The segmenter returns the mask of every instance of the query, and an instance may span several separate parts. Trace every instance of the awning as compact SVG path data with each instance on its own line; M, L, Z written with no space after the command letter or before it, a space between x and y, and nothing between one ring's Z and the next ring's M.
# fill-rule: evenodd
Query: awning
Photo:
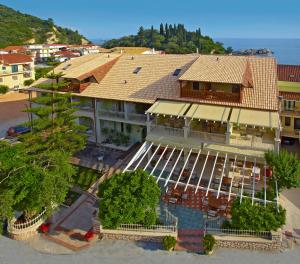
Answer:
M232 111L230 119L230 122L238 124L257 126L264 127L274 128L278 128L279 124L279 116L277 112L263 111L244 109L238 109L236 108L232 110Z
M158 100L146 111L146 113L163 115L176 116L184 116L185 112L186 112L190 105L189 103L179 102L174 101Z
M211 105L197 104L193 104L186 115L186 117L188 117L194 119L210 120L213 121L227 122L230 111L229 107Z

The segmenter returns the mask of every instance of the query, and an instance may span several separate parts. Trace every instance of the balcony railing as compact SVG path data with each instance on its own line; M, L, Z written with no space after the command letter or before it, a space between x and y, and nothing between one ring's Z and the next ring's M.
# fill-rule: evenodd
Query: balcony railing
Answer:
M129 120L140 122L145 123L147 120L147 116L143 114L129 113L127 115Z
M151 125L150 128L150 133L156 134L158 135L175 136L180 137L184 137L184 130L180 128L175 128L163 126L157 125Z
M199 99L210 100L217 100L233 102L240 102L241 98L240 94L236 93L231 93L223 91L218 91L200 90L198 91L190 89L189 87L182 87L181 90L181 97L187 97Z
M125 118L125 114L126 113L117 111L109 110L104 110L100 109L98 112L99 115L103 117L114 118L124 119Z
M206 142L224 143L225 143L226 138L225 134L211 133L199 131L191 130L190 133L190 137L193 138L199 139Z
M236 146L247 147L256 149L269 150L273 150L274 148L274 144L275 142L270 139L269 140L265 140L261 137L257 137L253 135L239 136L232 135L230 139L230 145Z

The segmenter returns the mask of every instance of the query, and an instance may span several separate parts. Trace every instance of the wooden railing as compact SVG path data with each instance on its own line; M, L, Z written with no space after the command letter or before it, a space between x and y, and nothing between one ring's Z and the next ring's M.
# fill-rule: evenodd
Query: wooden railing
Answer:
M232 102L240 102L241 100L241 95L237 93L232 93L220 91L198 90L200 91L193 90L186 86L181 88L181 97L186 97L198 99L211 100L225 101Z

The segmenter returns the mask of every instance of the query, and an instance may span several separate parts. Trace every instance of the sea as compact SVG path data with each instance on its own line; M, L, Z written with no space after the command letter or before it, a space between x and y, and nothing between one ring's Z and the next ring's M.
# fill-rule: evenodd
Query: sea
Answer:
M216 38L213 40L223 43L226 48L231 46L234 50L257 49L261 49L266 48L272 50L276 59L278 64L283 64L300 65L300 39L257 39L227 38Z

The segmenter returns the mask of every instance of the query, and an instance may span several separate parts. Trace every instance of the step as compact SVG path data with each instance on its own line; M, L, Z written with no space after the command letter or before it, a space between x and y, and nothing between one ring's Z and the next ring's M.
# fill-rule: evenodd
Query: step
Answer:
M176 244L175 249L177 251L188 251L199 252L203 252L203 247L200 245L182 245Z
M178 232L178 236L197 236L202 235L204 234L204 230L202 229L179 229Z
M183 236L178 236L177 241L179 243L183 242L186 243L202 243L203 239L202 241L202 237L189 236L181 237Z

